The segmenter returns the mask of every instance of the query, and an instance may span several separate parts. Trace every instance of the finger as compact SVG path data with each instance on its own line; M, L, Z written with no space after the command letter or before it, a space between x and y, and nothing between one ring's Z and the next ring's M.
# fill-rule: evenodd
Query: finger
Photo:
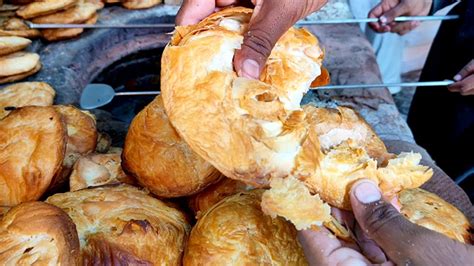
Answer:
M357 239L357 242L362 252L368 259L374 263L380 264L388 261L383 251L377 243L366 235L360 227L359 225L356 225L354 229L354 233Z
M385 8L391 8L385 12L384 13L380 18L380 20L383 24L392 22L396 19L395 18L406 14L410 11L408 6L403 2L401 2L398 4L393 6L393 2L387 3L387 7Z
M412 22L395 23L395 25L391 27L391 32L396 33L400 35L403 35L411 31L420 25L420 22L418 21L410 21Z
M276 3L267 1L257 1L250 23L248 31L244 36L244 42L240 50L236 52L234 60L234 66L239 76L254 79L258 79L262 70L271 51L278 40L299 18L296 17L298 7L288 7L288 3L277 1ZM289 17L294 19L288 19Z
M369 18L377 18L381 17L384 12L383 7L382 9L382 4L380 3L371 10L368 15ZM368 24L374 31L379 32L383 32L382 30L382 26L380 22L372 22Z
M298 239L304 250L306 258L310 265L367 265L371 263L363 257L363 255L352 249L343 246L342 243L325 229L321 229L320 231L306 230L298 232Z
M472 95L474 90L474 74L471 75L458 82L454 83L448 87L448 90L452 92L457 92L461 93L462 96Z
M176 25L183 26L196 24L206 17L213 13L216 7L216 1L200 0L184 0L182 5L177 14L176 19Z
M432 264L455 251L458 248L463 248L461 244L438 233L416 225L407 220L390 204L382 200L382 196L376 184L369 180L362 180L355 183L350 194L353 211L356 219L364 232L381 247L390 260L398 264Z
M456 81L460 81L469 75L474 74L474 59L473 59L454 77L455 82Z

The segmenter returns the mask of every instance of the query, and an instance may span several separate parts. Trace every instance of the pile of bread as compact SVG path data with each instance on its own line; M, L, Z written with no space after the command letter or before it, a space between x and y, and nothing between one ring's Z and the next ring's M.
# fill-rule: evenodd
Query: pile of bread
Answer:
M306 259L296 237L297 229L325 225L339 237L349 237L330 215L329 206L350 210L347 192L354 181L366 176L377 182L387 197L398 196L402 213L411 221L463 242L469 241L469 222L461 212L435 195L417 188L431 176L431 170L419 164L420 155L412 153L392 155L366 122L353 109L342 107L331 109L300 105L301 98L312 83L316 85L327 78L320 77L323 54L315 37L304 29L290 29L276 46L259 81L238 78L231 67L234 50L240 47L243 32L251 16L251 9L233 8L215 13L197 25L177 28L171 42L164 51L162 65L162 94L137 115L130 126L123 149L110 148L106 138L97 132L94 116L70 106L52 106L55 91L45 83L20 83L0 90L0 233L0 264L72 264L233 265L306 265Z
M22 51L32 43L29 39L23 37L11 36L0 36L0 84L21 80L38 72L41 68L40 56L35 53L24 51Z

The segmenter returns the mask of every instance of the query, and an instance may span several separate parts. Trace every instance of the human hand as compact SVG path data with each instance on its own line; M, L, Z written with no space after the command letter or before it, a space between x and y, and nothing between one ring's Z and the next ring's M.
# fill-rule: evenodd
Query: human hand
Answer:
M254 0L250 1L234 0L184 0L183 4L177 15L176 22L177 25L188 25L197 23L217 10L217 9L234 5L243 5L254 4L255 6L248 30L244 37L244 42L241 49L236 52L234 59L234 67L239 76L255 79L258 79L267 59L276 43L283 34L299 20L305 17L311 13L320 9L328 0Z
M474 59L473 59L454 77L455 83L449 86L448 89L452 92L458 92L462 95L465 96L470 95L474 95Z
M386 265L474 265L474 247L448 238L438 233L412 223L406 219L390 204L384 201L378 187L369 180L362 180L353 185L350 195L354 216L358 224L353 231L359 244L355 247L334 237L324 229L318 232L308 230L299 232L298 237L302 245L310 265L368 265L375 263Z
M370 11L368 17L371 18L379 18L379 22L371 23L368 24L373 30L380 33L389 32L397 33L403 35L409 32L420 25L419 21L402 22L400 23L394 22L394 18L401 16L424 16L428 15L432 5L433 0L383 0Z

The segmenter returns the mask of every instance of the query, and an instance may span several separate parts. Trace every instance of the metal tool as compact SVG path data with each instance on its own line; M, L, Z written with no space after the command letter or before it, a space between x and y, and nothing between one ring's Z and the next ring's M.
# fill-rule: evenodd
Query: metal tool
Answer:
M161 91L146 91L124 92L117 92L110 86L106 84L88 84L85 88L82 93L80 100L80 107L87 110L99 108L111 102L115 96L134 96L155 95L159 95ZM375 88L396 87L417 87L440 86L447 86L453 84L454 81L447 80L445 81L421 82L400 83L386 84L368 84L346 85L333 85L323 86L315 88L310 88L313 90L327 90L350 89Z
M176 25L171 23L151 24L115 24L110 25L106 24L37 24L27 21L26 20L27 25L32 29L61 29L75 28L96 29L139 28L172 28ZM377 18L366 18L362 19L334 19L314 21L301 21L295 24L298 26L319 25L324 24L336 24L357 23L361 23L376 22L380 20ZM454 20L460 17L457 15L448 15L446 16L419 16L399 17L395 18L395 22L418 21L427 21L450 20Z

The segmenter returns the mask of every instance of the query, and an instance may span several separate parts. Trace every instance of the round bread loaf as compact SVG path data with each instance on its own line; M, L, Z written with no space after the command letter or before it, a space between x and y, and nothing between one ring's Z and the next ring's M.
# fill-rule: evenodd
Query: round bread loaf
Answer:
M40 58L38 54L34 53L24 52L18 52L1 57L0 58L0 78L4 78L10 76L17 75L28 72L35 69L39 62L40 62Z
M181 265L182 256L186 240L190 231L190 227L183 213L150 196L146 192L127 185L87 189L61 194L56 194L50 197L45 201L63 209L72 219L76 225L79 236L82 256L84 265Z
M257 190L251 192L239 193L224 199L207 211L197 222L191 233L184 256L184 265L303 265L307 264L301 247L296 238L296 228L281 218L272 218L262 213L260 206L262 191Z
M458 241L465 243L472 243L471 235L470 232L471 226L469 221L460 210L453 206L436 195L422 189L408 189L400 192L399 195L399 201L401 205L401 213L412 222L419 225L447 236Z
M5 36L7 37L0 37L0 56L10 54L24 49L31 44L31 40L21 37L9 36Z
M59 171L64 158L66 146L66 127L60 115L55 111L53 107L41 107L29 106L15 110L0 121L0 205L7 206L14 206L20 203L28 201L38 200L48 188L53 178Z
M30 19L36 17L54 13L61 10L66 9L75 5L79 0L42 0L40 1L35 1L18 9L16 13L19 16L25 19Z
M147 188L156 195L163 197L177 197L190 195L198 192L219 179L221 175L213 166L191 150L171 125L164 110L162 100L159 96L135 117L129 129L125 142L123 154L123 163L124 170L134 176L143 186Z
M195 152L213 165L227 177L243 181L258 187L268 186L271 178L291 175L308 177L315 173L321 154L315 133L309 126L305 112L299 107L302 97L308 90L312 81L320 75L323 53L315 36L306 30L292 28L282 36L274 48L259 81L236 77L233 66L234 51L242 46L243 36L252 14L252 9L238 7L225 9L211 15L196 25L177 28L171 42L164 51L162 60L161 87L164 106L171 122L179 134Z
M66 213L59 208L49 204L41 202L30 202L23 203L11 209L4 215L3 220L0 216L0 265L57 265L66 266L79 264L79 241L75 225Z

